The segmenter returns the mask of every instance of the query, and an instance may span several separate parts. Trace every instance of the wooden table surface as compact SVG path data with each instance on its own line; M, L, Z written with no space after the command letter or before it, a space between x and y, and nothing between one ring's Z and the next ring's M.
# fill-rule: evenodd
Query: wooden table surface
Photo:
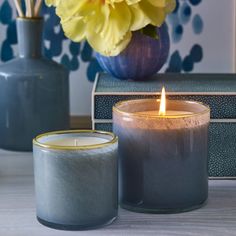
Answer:
M0 150L0 236L59 236L82 235L134 235L183 236L225 236L236 235L236 180L211 180L210 184L208 204L201 209L187 213L168 215L157 215L134 213L120 209L119 216L117 220L110 226L98 230L86 231L79 231L73 232L54 230L41 225L37 221L35 215L35 204L34 195L32 153L21 153L4 151Z

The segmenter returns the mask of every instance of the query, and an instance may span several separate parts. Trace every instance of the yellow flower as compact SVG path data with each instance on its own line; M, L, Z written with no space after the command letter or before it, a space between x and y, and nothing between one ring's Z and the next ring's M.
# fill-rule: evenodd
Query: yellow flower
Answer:
M61 0L45 0L46 4L49 6L57 6L59 1Z
M141 29L149 24L156 26L161 26L165 19L167 14L175 9L175 0L46 0L46 4L49 6L55 6L57 15L61 18L61 23L66 36L72 40L78 42L84 39L88 40L89 44L93 47L95 51L107 56L116 56L123 50L124 50L131 40L132 32Z

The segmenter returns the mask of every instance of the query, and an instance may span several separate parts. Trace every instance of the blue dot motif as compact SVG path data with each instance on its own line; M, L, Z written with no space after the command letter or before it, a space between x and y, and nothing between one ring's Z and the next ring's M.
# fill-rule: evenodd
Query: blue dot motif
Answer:
M198 5L203 1L201 0L189 0L190 3L194 6Z
M5 0L0 8L0 21L1 23L6 25L10 23L11 23L12 19L12 9L8 1L6 0Z
M190 20L192 12L192 10L190 6L185 2L186 3L182 4L180 12L180 19L182 24L187 24Z
M191 72L193 70L194 66L194 62L192 57L188 55L188 56L185 57L183 61L182 67L185 72Z
M200 15L196 14L198 15L195 15L192 22L192 26L195 34L201 34L203 30L203 26L204 24L202 19Z
M193 46L190 52L190 55L195 63L197 63L201 61L202 61L203 57L203 50L201 46L197 44Z
M167 73L171 72L172 73L180 73L182 69L182 61L181 57L179 53L179 51L175 51L171 56L169 66L166 71Z
M44 50L45 54L49 59L58 58L66 67L72 71L76 71L80 69L80 64L81 62L88 64L87 71L88 80L93 82L96 72L101 71L101 69L95 59L93 51L87 42L79 43L69 42L65 44L64 42L69 40L65 36L60 24L60 19L55 14L55 9L46 7L44 3L42 12L45 16L45 46ZM172 43L177 44L182 40L186 33L185 26L190 25L194 34L198 35L202 33L204 29L204 23L201 15L195 13L194 8L201 4L203 0L177 0L176 10L169 16L170 32L172 39ZM3 0L0 4L0 24L7 26L6 27L6 32L3 32L3 40L0 46L1 52L1 60L5 62L15 57L14 53L13 46L17 44L16 27L15 18L13 15L13 10L8 0ZM195 63L200 63L203 59L203 49L200 44L195 43L187 54L181 56L179 51L174 51L170 58L167 70L167 72L180 72L184 71L188 72L193 68ZM65 51L64 45L69 49Z
M193 8L194 8L201 4L203 0L177 0L177 5L176 9L168 18L169 22L172 27L171 34L172 39L172 43L177 44L182 40L185 35L185 28L190 26L194 35L199 35L203 32L204 28L204 23L200 14L196 14ZM170 57L168 67L165 72L189 72L193 71L195 63L200 63L203 59L203 49L201 45L197 44L193 44L191 48L187 54L182 58L179 51L175 51Z

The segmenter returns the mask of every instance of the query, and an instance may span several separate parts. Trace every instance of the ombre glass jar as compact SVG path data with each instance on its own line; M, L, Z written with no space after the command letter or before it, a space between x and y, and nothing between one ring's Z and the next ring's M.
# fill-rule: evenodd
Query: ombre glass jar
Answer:
M172 213L186 211L201 207L206 202L208 195L208 128L210 117L210 112L209 108L200 103L189 101L179 101L169 100L167 103L166 115L159 115L158 112L160 101L152 99L143 99L120 102L113 107L113 118L114 132L119 138L119 160L120 182L120 196L121 206L126 209L138 212L161 213Z

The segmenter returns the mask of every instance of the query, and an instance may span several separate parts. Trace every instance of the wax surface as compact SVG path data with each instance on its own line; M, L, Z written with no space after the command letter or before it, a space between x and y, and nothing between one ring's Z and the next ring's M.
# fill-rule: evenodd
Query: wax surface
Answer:
M97 137L77 136L79 137L74 136L72 137L67 137L56 139L52 141L48 141L44 144L50 145L63 146L83 146L94 145L106 143L110 140L108 140L103 138Z
M193 114L193 112L183 111L167 110L164 116L180 116L189 115ZM159 111L157 110L150 110L152 111L136 112L134 113L137 114L151 116L159 115Z

